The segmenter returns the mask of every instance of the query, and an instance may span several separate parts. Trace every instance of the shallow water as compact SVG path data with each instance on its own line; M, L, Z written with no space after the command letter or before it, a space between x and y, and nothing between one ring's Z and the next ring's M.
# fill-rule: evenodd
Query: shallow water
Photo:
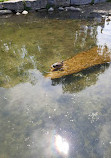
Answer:
M59 20L55 18L39 18L36 16L29 15L27 16L23 16L0 19L0 158L70 158L111 158L111 96L110 98L111 90L111 67L109 63L88 69L80 73L71 75L60 79L52 80L44 77L50 70L50 65L57 61L65 60L72 57L76 54L82 51L88 50L96 46L100 49L100 53L102 53L103 49L107 47L109 53L111 49L111 22L100 23L82 20L73 20L69 19L65 20Z

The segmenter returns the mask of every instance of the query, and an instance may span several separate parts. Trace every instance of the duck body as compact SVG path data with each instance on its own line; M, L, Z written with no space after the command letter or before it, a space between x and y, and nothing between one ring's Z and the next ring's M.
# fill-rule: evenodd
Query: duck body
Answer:
M52 65L51 66L51 67L53 71L60 70L61 69L63 65L63 61L55 63Z

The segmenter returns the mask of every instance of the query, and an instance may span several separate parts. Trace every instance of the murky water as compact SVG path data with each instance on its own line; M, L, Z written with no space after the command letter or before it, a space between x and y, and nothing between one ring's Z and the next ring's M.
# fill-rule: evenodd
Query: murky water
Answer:
M5 19L0 19L0 158L111 158L111 77L111 67L109 63L94 67L77 74L68 76L60 79L52 80L44 77L49 72L51 63L67 59L82 51L88 50L96 46L102 51L104 47L111 51L111 22L100 23L77 20L70 20L72 19L63 20L43 18L39 18L29 15L25 17L22 16Z

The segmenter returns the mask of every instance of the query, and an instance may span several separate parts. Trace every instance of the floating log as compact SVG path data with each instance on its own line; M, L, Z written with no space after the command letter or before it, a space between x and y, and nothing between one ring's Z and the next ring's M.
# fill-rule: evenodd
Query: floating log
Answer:
M53 71L51 70L47 75L46 77L48 77L52 79L58 78L62 78L61 77L75 73L77 73L83 70L91 67L97 65L106 63L111 61L110 54L108 51L107 47L105 48L101 51L101 49L96 47L93 48L87 51L82 52L69 59L65 61L64 62L62 69L63 70Z

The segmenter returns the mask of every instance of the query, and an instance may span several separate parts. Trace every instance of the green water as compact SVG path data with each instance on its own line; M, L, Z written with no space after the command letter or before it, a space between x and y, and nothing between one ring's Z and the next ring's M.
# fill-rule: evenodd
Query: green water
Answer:
M110 64L100 65L89 69L77 74L68 76L60 79L52 80L44 77L50 70L50 65L55 62L67 59L82 51L88 50L94 47L99 46L101 53L105 46L111 51L111 22L99 23L91 21L75 20L68 19L66 20L59 20L55 18L39 18L35 15L30 15L26 16L15 16L7 18L1 18L0 21L0 158L111 158L111 79L111 68Z

